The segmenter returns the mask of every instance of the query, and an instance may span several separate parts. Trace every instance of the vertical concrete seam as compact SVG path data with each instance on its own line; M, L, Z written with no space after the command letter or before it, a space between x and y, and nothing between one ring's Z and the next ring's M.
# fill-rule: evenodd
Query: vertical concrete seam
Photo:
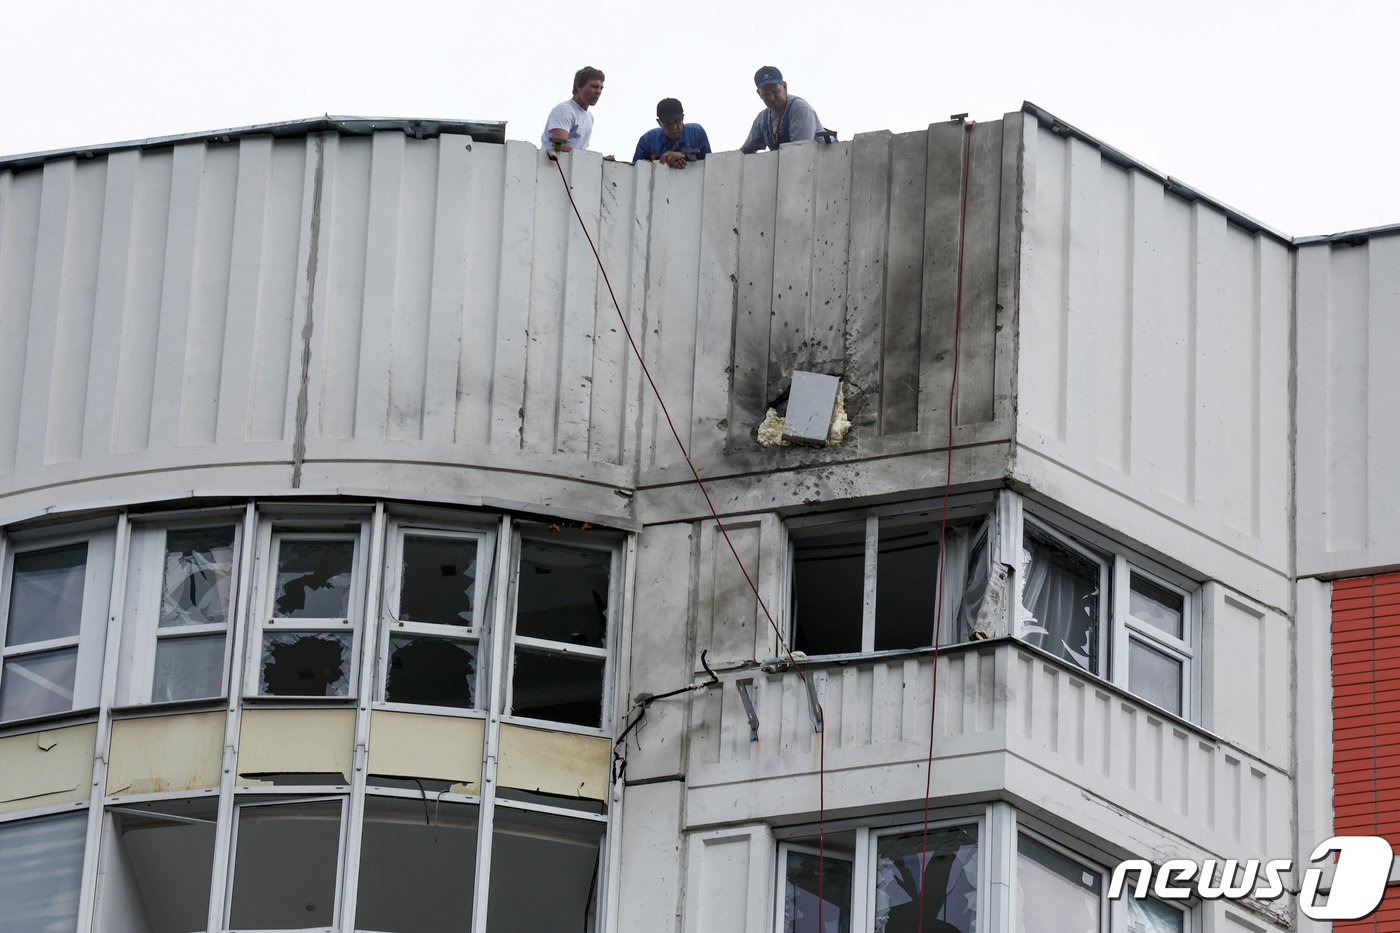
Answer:
M324 180L324 160L325 136L319 136L316 142L316 165L312 209L309 234L310 238L306 271L306 284L305 319L302 331L301 362L293 444L293 470L291 486L299 489L306 448L306 427L309 415L309 378L311 363L311 344L314 326L315 285L318 268L320 231Z

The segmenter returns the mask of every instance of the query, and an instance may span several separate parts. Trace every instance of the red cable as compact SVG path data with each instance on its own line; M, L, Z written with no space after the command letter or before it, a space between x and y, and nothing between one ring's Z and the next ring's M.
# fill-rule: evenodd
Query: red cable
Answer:
M955 307L955 325L950 388L949 392L945 476L940 523L938 580L932 665L933 669L930 705L930 721L919 872L919 902L917 931L923 931L924 888L923 879L927 856L932 769L934 746L944 584L946 566L945 551L948 504L951 486L956 396L959 358L968 198L971 167L970 161L972 134L975 121L965 123L965 135L959 220L959 239Z
M547 156L556 166L570 204L593 254L630 347L642 370L678 447L723 538L777 639L781 658L785 655L805 687L807 680L801 665L793 656L781 632L737 550L687 449L676 428L660 391L635 340L610 281L606 269L573 197L570 186L557 156L547 152ZM824 771L825 733L823 728L818 733L820 738L819 767L819 799L818 928L821 924L824 877ZM817 709L819 717L824 720L824 712L819 701Z

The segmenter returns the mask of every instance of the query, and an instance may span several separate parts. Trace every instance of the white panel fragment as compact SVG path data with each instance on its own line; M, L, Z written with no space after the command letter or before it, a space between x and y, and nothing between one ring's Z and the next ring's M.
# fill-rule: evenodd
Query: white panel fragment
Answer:
M783 435L785 441L825 445L831 427L840 380L834 376L795 370L792 374L791 387Z

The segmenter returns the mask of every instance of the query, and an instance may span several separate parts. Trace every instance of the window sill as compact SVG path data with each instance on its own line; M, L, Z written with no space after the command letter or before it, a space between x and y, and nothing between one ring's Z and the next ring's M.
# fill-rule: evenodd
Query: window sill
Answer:
M96 707L85 708L21 719L10 720L0 724L0 737L5 737L47 730L59 726L79 725L96 721L98 712Z
M228 697L212 697L195 699L120 705L114 705L110 711L113 719L135 719L190 712L223 712L228 710Z

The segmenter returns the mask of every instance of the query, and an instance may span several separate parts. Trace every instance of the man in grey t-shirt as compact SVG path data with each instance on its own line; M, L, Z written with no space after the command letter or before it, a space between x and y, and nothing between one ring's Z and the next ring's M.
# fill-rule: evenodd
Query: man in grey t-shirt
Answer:
M765 104L765 109L756 116L746 141L740 148L743 153L753 153L765 148L776 150L780 144L795 141L816 139L823 130L821 122L811 105L802 98L789 95L780 70L772 66L764 66L757 71L754 78L758 94Z
M587 109L598 102L604 87L605 74L597 68L586 66L577 72L574 78L573 97L552 108L541 138L542 149L564 152L587 148L590 142L594 116Z

